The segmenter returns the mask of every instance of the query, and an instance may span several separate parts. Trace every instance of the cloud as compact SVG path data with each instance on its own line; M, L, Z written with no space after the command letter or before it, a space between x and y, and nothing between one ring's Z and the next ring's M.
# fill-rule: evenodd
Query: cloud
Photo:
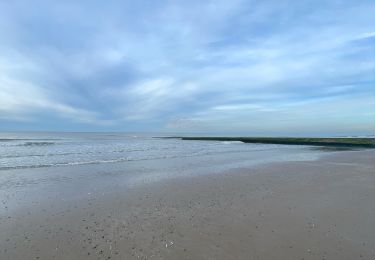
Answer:
M101 122L97 118L97 113L78 108L61 103L56 102L48 97L43 91L42 89L29 83L20 81L16 81L9 79L0 78L0 118L9 120L13 118L17 121L30 121L32 116L36 113L47 110L58 114L59 116L81 122L93 123L97 123Z
M372 131L374 88L375 72L375 4L369 0L360 4L348 1L244 1L146 1L128 2L113 0L103 3L87 1L74 1L54 2L39 0L32 4L24 1L0 2L0 120L16 121L27 130L29 120L43 121L47 113L59 117L67 130L77 122L99 129L102 124L110 130L126 130L129 125L138 130L182 130L231 128L251 131L254 125L242 122L241 118L268 119L255 127L267 131L284 127L290 131L299 130L299 125L309 125L310 120L297 113L293 109L313 114L318 119L311 127L329 130L333 122L349 131L348 118L341 116L356 111L356 126L352 125L353 132L360 124L362 131ZM330 120L324 120L328 107L331 112ZM353 97L364 97L361 102ZM330 107L327 100L332 100Z
M196 84L189 82L177 81L172 78L155 78L157 79L144 80L132 86L128 86L121 91L120 100L124 100L127 104L127 109L120 112L124 117L125 120L134 120L147 119L151 117L159 116L163 113L169 113L180 104L186 102L191 101L191 98L198 89Z
M371 112L375 106L375 97L357 96L348 96L337 98L328 98L302 102L290 102L282 104L276 104L272 103L255 106L247 106L243 105L235 106L214 107L198 113L187 118L173 119L168 125L168 130L199 132L209 132L246 133L250 132L257 135L264 135L264 128L268 129L268 133L274 135L285 135L296 134L301 135L305 134L320 135L329 134L334 135L352 133L370 133L375 131L375 126L374 113Z

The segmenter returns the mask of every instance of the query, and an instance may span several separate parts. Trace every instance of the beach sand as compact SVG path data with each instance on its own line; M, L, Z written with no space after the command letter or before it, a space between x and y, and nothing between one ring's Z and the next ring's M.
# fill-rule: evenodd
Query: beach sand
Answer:
M331 153L316 161L273 163L246 169L235 169L221 173L165 179L161 181L128 185L121 168L111 174L97 170L97 166L86 167L84 171L74 172L75 167L3 171L0 180L0 260L48 259L289 259L341 259L375 259L375 150Z

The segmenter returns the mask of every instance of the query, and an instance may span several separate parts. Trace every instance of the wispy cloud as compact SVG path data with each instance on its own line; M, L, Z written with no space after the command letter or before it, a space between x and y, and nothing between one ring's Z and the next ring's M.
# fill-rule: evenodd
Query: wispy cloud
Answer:
M0 79L0 89L1 93L0 98L0 118L9 120L24 121L30 121L33 117L38 116L38 112L49 111L65 118L80 122L91 123L101 123L101 121L97 119L97 113L83 109L78 108L61 103L55 101L46 95L41 88L35 86L27 82L7 80L8 79Z
M190 1L186 2L144 1L133 2L112 0L101 3L66 1L57 3L44 0L38 0L31 3L20 1L2 1L0 5L0 122L16 122L21 128L28 129L30 120L39 121L51 116L59 119L59 126L68 130L74 125L89 125L94 129L127 130L129 125L138 130L211 131L215 129L273 132L308 132L309 128L324 131L368 132L375 131L374 123L375 77L375 3L371 1L275 1Z

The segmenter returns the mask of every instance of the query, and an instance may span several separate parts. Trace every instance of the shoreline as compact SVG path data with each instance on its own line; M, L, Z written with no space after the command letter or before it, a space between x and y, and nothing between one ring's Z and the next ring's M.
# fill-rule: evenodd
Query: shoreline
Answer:
M375 138L302 138L270 137L205 137L177 136L175 137L161 137L164 138L174 138L189 141L239 141L245 143L270 144L300 145L306 145L327 147L348 148L375 148Z
M32 181L15 188L14 193L25 190L19 200L31 202L13 211L2 208L0 222L0 253L7 259L180 259L371 259L375 258L375 210L373 201L375 180L374 150L331 153L315 161L281 162L260 165L256 167L232 169L223 173L181 177L132 187L123 186L124 176L119 172L108 174L96 173L88 183L89 172L75 175L61 172L61 180L54 184L50 179L34 190ZM45 197L44 201L28 197L32 192L38 192ZM38 171L33 171L38 179Z

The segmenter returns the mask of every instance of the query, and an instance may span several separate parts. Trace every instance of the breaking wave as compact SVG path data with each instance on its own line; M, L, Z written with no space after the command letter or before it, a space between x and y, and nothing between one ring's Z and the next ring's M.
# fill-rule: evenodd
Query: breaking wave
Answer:
M56 143L52 142L46 142L42 141L44 142L26 142L22 144L17 145L19 146L44 146L53 145Z

